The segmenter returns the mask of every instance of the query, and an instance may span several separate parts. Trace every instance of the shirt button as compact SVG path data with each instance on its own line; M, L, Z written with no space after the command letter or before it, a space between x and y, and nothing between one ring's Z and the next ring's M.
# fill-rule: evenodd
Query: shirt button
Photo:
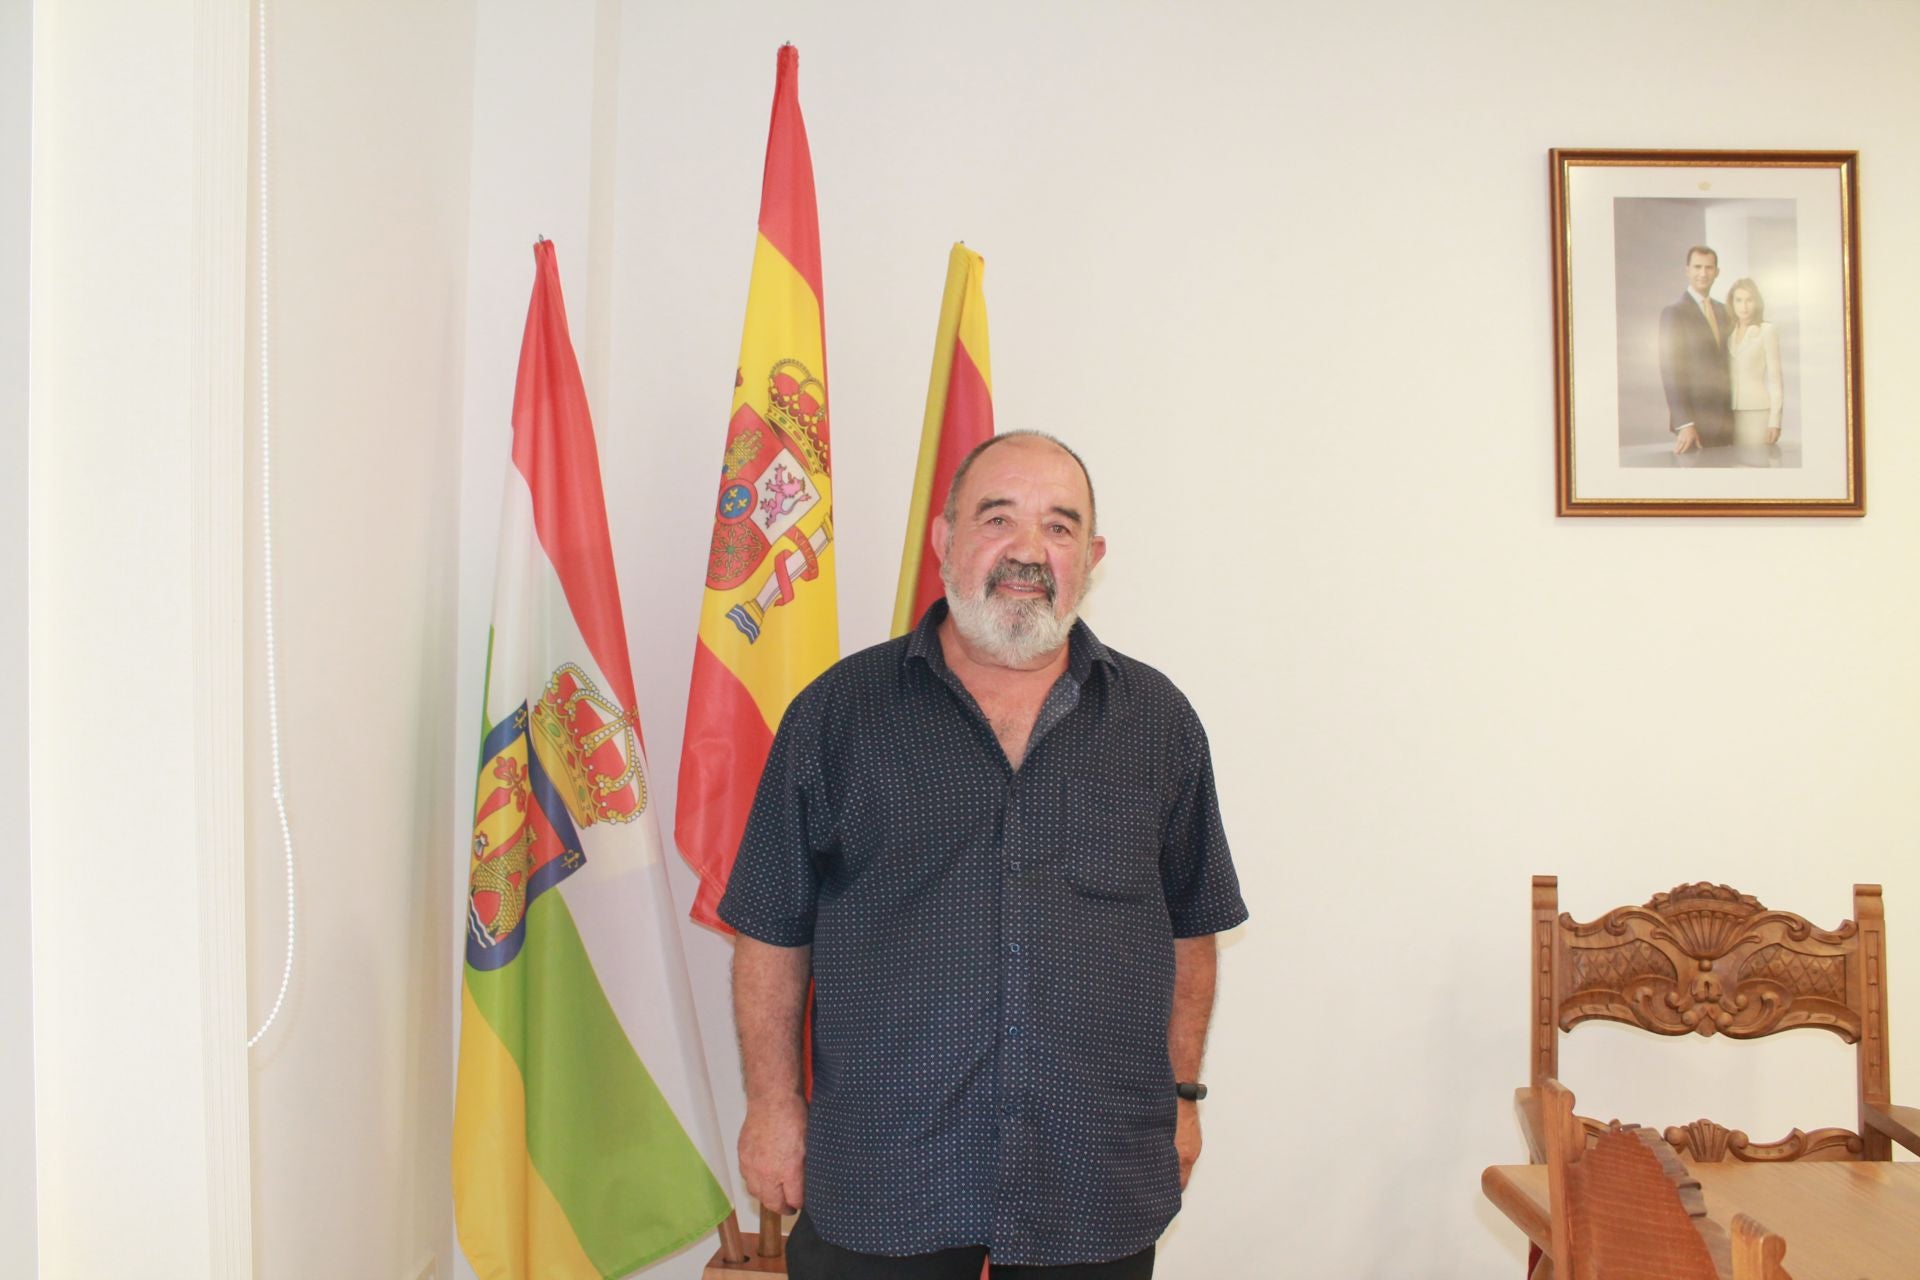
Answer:
M1007 1033L1010 1038L1018 1038L1021 1033L1021 1028L1017 1025L1012 1025L1007 1028Z
M1020 944L1016 943L1011 943L1009 947L1010 954L1017 955L1021 954L1022 949Z
M1010 875L1018 875L1021 871L1021 864L1017 861L1008 863L1008 870Z

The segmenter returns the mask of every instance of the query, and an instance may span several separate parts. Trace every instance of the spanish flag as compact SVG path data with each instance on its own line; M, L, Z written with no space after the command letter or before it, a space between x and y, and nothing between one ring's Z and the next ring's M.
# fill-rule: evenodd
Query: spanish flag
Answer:
M930 604L945 595L931 533L932 519L945 499L960 461L976 446L994 434L988 328L983 289L984 259L957 242L952 248L942 304L891 632L896 638L912 629Z
M483 731L473 823L452 1176L459 1240L480 1280L588 1280L623 1276L707 1234L732 1210L713 1171L724 1169L646 767L591 422L568 332L553 245L544 240L535 247L536 277L518 373L483 702Z
M839 657L828 401L818 227L810 157L797 94L798 51L790 44L779 51L755 254L727 433L715 489L714 519L679 774L676 835L682 853L702 878L692 918L720 929L717 912L775 730L790 700Z

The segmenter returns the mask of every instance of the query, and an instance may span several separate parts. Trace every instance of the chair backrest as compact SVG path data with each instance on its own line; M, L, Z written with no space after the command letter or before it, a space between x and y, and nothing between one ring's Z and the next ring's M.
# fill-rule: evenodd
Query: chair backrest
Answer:
M1620 907L1584 924L1558 910L1556 876L1533 878L1531 955L1532 991L1530 1080L1536 1089L1558 1073L1558 1035L1594 1018L1626 1023L1660 1034L1755 1038L1798 1027L1822 1028L1857 1046L1858 1104L1885 1107L1889 1099L1883 909L1879 885L1855 885L1853 918L1825 931L1796 914L1774 910L1726 885L1683 884L1639 906ZM1782 1140L1760 1143L1707 1119L1666 1129L1663 1136L1680 1153L1697 1160L1890 1159L1891 1143L1861 1116L1859 1132L1841 1128L1795 1129ZM1589 1133L1603 1127L1586 1120Z
M1785 1280L1781 1267L1786 1242L1746 1215L1736 1215L1731 1234L1709 1218L1699 1185L1671 1148L1648 1129L1610 1125L1591 1135L1573 1113L1573 1095L1555 1079L1539 1085L1548 1169L1552 1272L1555 1280L1608 1280L1629 1275L1637 1280Z

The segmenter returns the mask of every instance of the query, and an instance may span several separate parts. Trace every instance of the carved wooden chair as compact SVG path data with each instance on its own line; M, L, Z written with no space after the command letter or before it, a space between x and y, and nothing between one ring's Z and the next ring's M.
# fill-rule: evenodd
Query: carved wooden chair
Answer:
M1605 1280L1631 1276L1638 1280L1787 1280L1782 1264L1787 1243L1745 1214L1736 1215L1731 1234L1709 1218L1699 1184L1667 1143L1647 1129L1611 1125L1592 1135L1574 1114L1572 1093L1550 1078L1539 1088L1541 1131L1548 1167L1551 1247L1532 1272L1532 1280Z
M1515 1094L1533 1163L1544 1162L1539 1090L1558 1073L1558 1036L1586 1020L1603 1019L1635 1025L1658 1034L1755 1038L1798 1027L1822 1028L1857 1046L1858 1132L1842 1128L1794 1129L1782 1139L1760 1142L1707 1119L1665 1129L1664 1140L1689 1161L1889 1160L1894 1141L1920 1154L1920 1109L1890 1104L1884 922L1879 885L1855 885L1854 918L1824 931L1795 914L1773 910L1726 885L1683 884L1638 907L1621 907L1585 924L1558 910L1556 877L1535 876L1532 889L1530 1085ZM1596 1134L1606 1126L1582 1118L1587 1133Z

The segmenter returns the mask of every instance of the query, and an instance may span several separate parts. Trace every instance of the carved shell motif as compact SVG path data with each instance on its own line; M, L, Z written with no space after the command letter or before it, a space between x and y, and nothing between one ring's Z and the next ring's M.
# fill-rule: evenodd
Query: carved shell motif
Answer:
M1668 1127L1663 1137L1678 1153L1703 1162L1720 1162L1724 1159L1730 1146L1736 1141L1740 1148L1745 1148L1750 1140L1744 1132L1732 1131L1721 1125L1703 1118L1682 1126Z
M1750 920L1766 910L1755 898L1726 886L1702 882L1677 887L1669 893L1656 894L1646 907L1666 920L1666 932L1656 932L1655 937L1665 936L1689 957L1699 962L1718 960L1746 937Z

